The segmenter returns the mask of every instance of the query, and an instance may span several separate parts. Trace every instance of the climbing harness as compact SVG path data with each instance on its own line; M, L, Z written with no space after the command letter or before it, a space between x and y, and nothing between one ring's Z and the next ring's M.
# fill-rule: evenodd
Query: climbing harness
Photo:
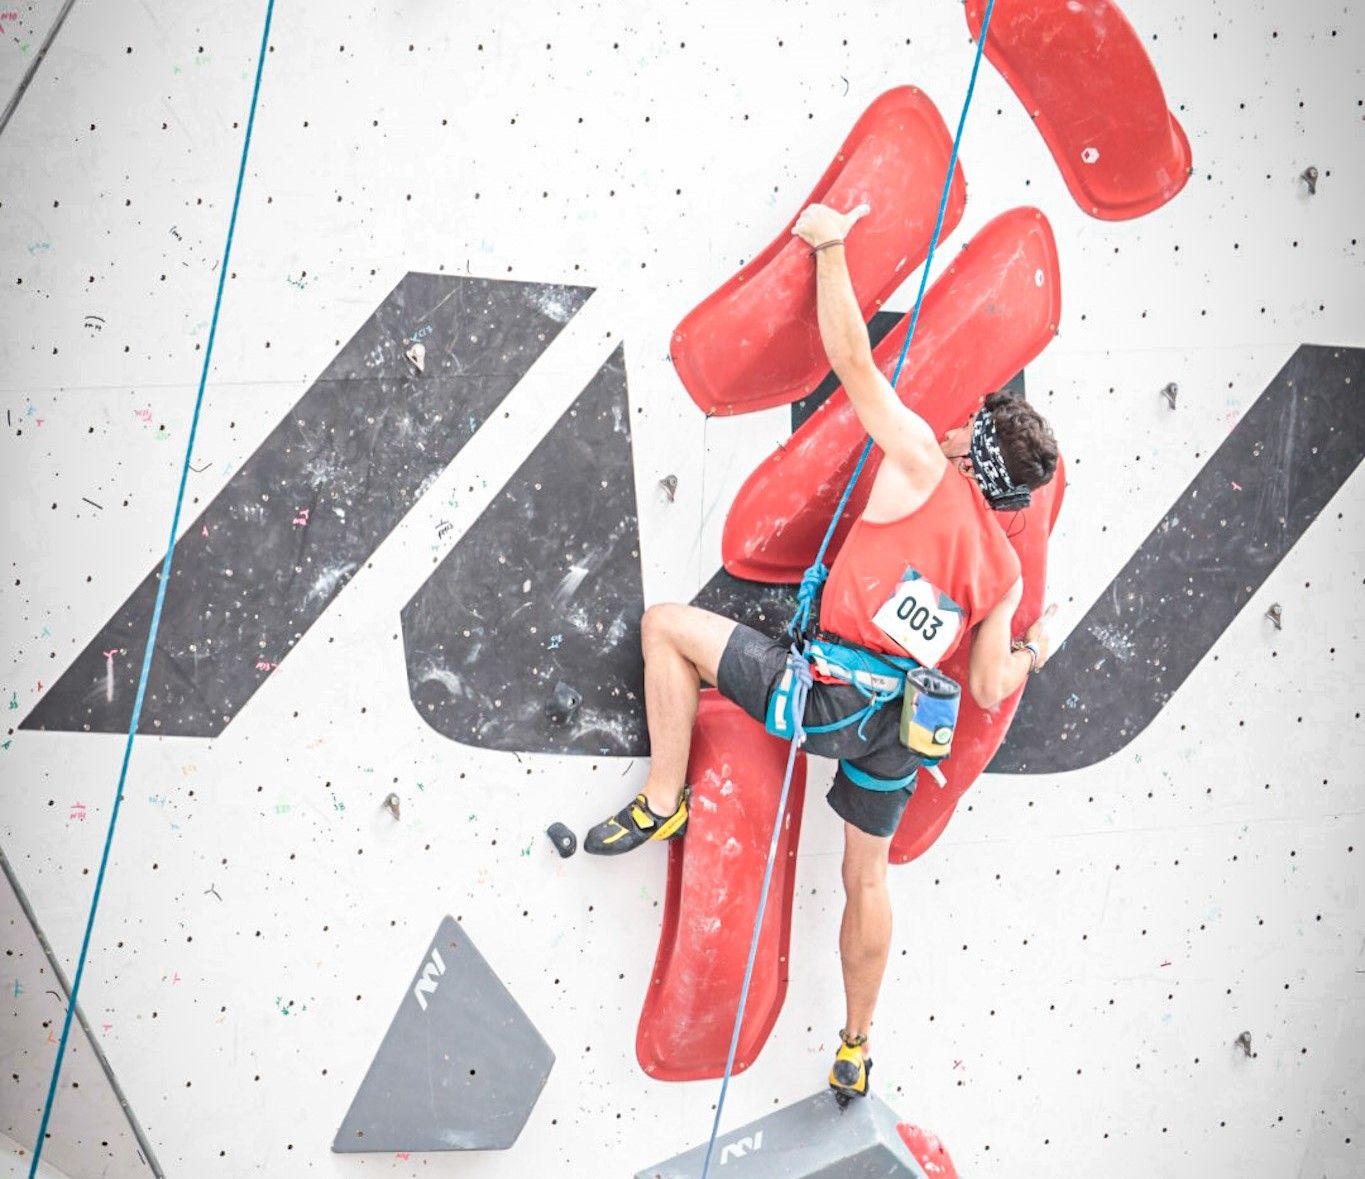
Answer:
M812 565L806 571L799 586L796 611L787 631L793 640L782 679L789 700L782 717L790 728L787 764L779 800L731 1040L711 1133L704 1157L701 1179L709 1179L710 1167L740 1037L782 825L787 806L796 754L806 735L802 720L812 680L806 635L814 612L817 595L829 573L823 559L874 444L869 436L861 452ZM966 117L971 104L995 0L988 0L971 72L950 155L937 218L926 257L908 331L891 380L893 390L897 384L919 317L936 246L941 232ZM926 695L924 719L932 725L940 696ZM869 685L869 706L881 693ZM848 682L860 687L857 668ZM865 669L869 675L880 674L873 669ZM929 730L932 737L941 725ZM866 1089L866 1068L862 1083Z
M170 573L188 477L222 303L229 262L268 47L274 0L268 0L255 78L219 280L194 410L192 415L166 552L163 560L150 627L107 833L76 969L67 1002L64 1022L29 1171L29 1179L33 1179L37 1174L81 984L128 771L133 744L138 728Z
M858 691L867 700L864 707L836 721L822 725L804 725L802 730L806 735L837 731L857 723L859 737L866 737L865 725L885 704L900 697L904 691L906 675L919 666L914 661L906 658L876 653L829 639L810 639L800 655L821 675L844 682ZM769 698L765 727L771 735L789 739L796 730L793 690L797 675L790 660Z
M900 743L918 755L922 763L902 778L878 779L855 767L849 759L840 759L840 767L853 782L870 790L887 791L902 789L913 781L920 767L945 784L936 766L949 755L960 702L960 688L954 680L909 658L869 650L843 641L822 637L808 640L799 655L793 647L783 671L769 698L764 728L772 735L790 740L798 726L796 686L804 668L807 680L813 679L809 669L855 688L866 700L863 707L836 721L820 725L801 724L802 736L838 731L856 724L859 738L866 738L866 724L882 707L901 698ZM802 708L809 689L808 682L802 694Z

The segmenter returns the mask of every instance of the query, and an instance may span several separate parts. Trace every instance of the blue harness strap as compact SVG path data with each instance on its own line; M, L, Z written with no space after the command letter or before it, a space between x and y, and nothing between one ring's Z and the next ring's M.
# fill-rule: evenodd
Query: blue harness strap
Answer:
M796 732L796 719L793 715L799 664L805 666L806 688L809 692L811 666L823 674L830 675L858 691L867 701L863 707L838 720L820 725L803 724L804 734L819 734L837 731L858 724L858 737L866 739L865 724L886 704L901 698L905 690L905 673L918 665L911 659L877 653L825 639L807 640L802 652L793 642L785 670L769 696L765 727L770 734L788 740Z
M805 650L818 671L846 681L856 687L889 690L894 683L897 693L903 687L905 674L919 667L919 663L912 658L874 651L830 637L809 639Z
M903 777L894 779L884 779L873 776L856 767L847 759L841 759L838 764L842 772L859 787L874 791L889 793L906 788L915 780L921 767L917 765L910 773Z
M904 696L906 689L906 673L919 667L915 660L871 651L821 638L807 641L803 652L793 643L788 655L786 668L770 695L765 723L768 732L781 738L833 732L858 724L858 737L866 739L865 724L885 705ZM863 707L838 720L822 725L807 725L795 709L799 700L803 705L812 685L811 666L840 680L859 691L867 701ZM840 769L857 786L882 793L905 789L914 781L921 766L934 767L943 759L920 754L921 760L907 775L895 778L879 778L857 767L848 759L839 759Z
M769 695L764 728L772 735L785 740L795 740L806 731L802 725L806 697L812 682L810 663L794 642L789 650L784 670Z

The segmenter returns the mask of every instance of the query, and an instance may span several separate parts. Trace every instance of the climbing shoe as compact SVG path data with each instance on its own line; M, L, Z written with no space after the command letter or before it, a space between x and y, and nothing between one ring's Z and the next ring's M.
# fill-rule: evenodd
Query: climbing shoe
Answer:
M583 845L585 853L597 855L615 855L625 853L647 842L672 840L684 834L687 825L690 788L685 786L677 810L670 816L659 816L649 807L644 792L640 793L625 807L615 815L593 827L586 835Z
M867 1037L861 1035L850 1038L842 1029L840 1033L841 1042L828 1078L829 1086L841 1106L845 1106L855 1098L866 1096L869 1086L869 1080L872 1063L871 1059L864 1057L861 1049Z

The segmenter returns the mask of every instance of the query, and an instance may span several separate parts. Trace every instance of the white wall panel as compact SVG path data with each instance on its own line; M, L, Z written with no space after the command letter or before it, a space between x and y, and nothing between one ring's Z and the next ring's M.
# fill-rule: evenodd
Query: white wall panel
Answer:
M638 1070L633 1033L653 961L665 876L659 848L616 862L555 858L542 831L555 819L583 832L644 781L643 759L504 753L455 744L424 723L409 699L398 613L623 339L629 384L645 601L689 598L719 566L720 525L741 480L789 430L786 410L706 421L686 396L667 357L671 328L791 218L863 108L891 85L920 84L954 126L973 53L959 4L478 4L278 5L181 530L216 496L408 271L594 287L579 315L219 737L138 737L81 995L138 1121L169 1176L626 1174L705 1139L720 1083L659 1084ZM1059 775L983 777L930 854L892 872L897 934L878 1020L876 1088L906 1117L941 1134L963 1175L1346 1176L1362 1168L1362 693L1365 482L1355 473L1143 733L1106 762ZM125 738L17 727L164 553L213 305L265 6L78 2L0 142L0 487L5 501L0 646L0 840L65 969L75 970ZM1027 372L1028 397L1053 419L1069 464L1069 493L1051 545L1050 592L1074 627L1301 343L1361 348L1362 18L1340 2L1272 0L1201 8L1132 0L1124 8L1141 33L1193 148L1195 175L1173 202L1136 222L1096 222L1077 209L1024 109L984 64L963 147L969 205L935 270L996 213L1025 202L1043 208L1056 231L1064 286L1061 333ZM558 1056L517 1146L505 1153L374 1158L330 1153L330 1143L437 921L455 914ZM813 761L798 872L789 993L766 1050L730 1088L725 1123L735 1126L822 1087L843 1010L837 953L839 825L821 799L833 766ZM27 1065L3 1114L22 1148L49 1078ZM12 1011L0 1055L34 1054L22 995L0 975ZM80 1116L80 1094L63 1087L52 1129ZM17 47L0 43L0 92L18 77ZM116 1175L96 1148L76 1176ZM56 5L14 5L36 29ZM1322 174L1314 197L1297 177L1310 163ZM380 806L391 790L403 799L399 822ZM918 275L891 302L909 308Z

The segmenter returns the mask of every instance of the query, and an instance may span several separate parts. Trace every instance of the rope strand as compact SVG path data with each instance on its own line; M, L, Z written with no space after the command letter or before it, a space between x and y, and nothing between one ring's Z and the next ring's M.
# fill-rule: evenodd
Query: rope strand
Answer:
M44 1144L86 961L125 786L133 744L136 737L170 573L191 460L219 318L258 101L275 0L268 0L258 63L211 324L171 524L169 540L158 581L158 587L140 677L104 847L57 1051L28 1177L35 1178Z

